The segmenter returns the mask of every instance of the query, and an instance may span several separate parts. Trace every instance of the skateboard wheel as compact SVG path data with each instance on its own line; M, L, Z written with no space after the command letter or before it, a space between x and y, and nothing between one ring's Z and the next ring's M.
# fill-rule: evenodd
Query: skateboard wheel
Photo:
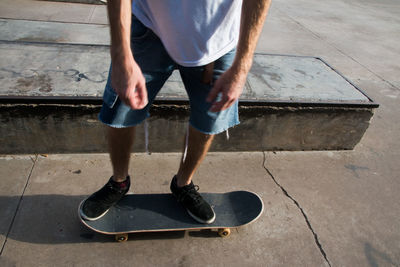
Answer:
M115 235L115 240L119 242L124 242L128 240L128 234L117 234L119 235Z
M218 233L221 237L225 237L229 236L231 232L229 228L220 228L222 229L218 229Z

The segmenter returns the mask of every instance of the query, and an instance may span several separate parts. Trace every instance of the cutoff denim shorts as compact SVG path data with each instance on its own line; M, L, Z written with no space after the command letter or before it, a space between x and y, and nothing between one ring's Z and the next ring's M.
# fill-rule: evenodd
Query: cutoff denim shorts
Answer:
M103 105L99 115L99 120L105 124L115 128L121 128L134 126L140 123L150 116L149 110L154 99L166 81L175 69L179 70L184 85L189 98L190 106L190 117L189 122L191 126L203 133L208 134L217 134L239 124L238 111L238 103L237 101L229 108L220 112L210 112L211 103L206 102L207 95L212 88L212 84L206 84L202 82L202 77L205 66L193 67L184 67L174 62L168 54L159 38L148 28L143 25L134 15L132 19L131 36L131 45L135 60L140 67L145 78L149 102L147 106L140 110L133 110L120 101L116 93L111 86L111 65L107 83L104 91L103 100ZM234 49L215 61L214 64L213 79L214 81L232 65L236 50Z

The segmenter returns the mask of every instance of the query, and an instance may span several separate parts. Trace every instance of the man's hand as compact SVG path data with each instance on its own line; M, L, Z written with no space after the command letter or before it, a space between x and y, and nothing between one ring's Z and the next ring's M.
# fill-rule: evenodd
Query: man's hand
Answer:
M232 67L224 73L218 78L208 96L207 99L208 102L213 102L213 103L210 109L211 112L218 112L224 110L228 108L237 100L238 100L243 90L246 80L247 72L238 70ZM218 100L217 98L220 93L220 97Z
M239 38L236 55L232 67L220 76L207 98L207 102L214 102L209 111L216 112L224 110L230 107L239 97L243 90L247 75L251 67L253 55L267 14L270 6L271 0L245 0L242 5L241 22ZM221 93L221 99L217 99L217 103L215 101L219 93Z
M142 73L140 68L134 60L132 55L130 51L113 57L111 78L112 82L112 86L120 98L121 101L128 106L133 109L141 109L145 107L148 102L147 91L145 83L145 79Z

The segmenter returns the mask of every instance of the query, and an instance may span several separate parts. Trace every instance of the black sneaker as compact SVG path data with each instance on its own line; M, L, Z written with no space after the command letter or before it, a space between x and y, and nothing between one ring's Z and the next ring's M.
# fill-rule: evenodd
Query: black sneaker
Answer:
M198 192L199 187L191 182L190 184L180 188L177 185L177 179L175 175L171 182L170 188L172 193L180 203L184 206L189 214L197 221L201 223L209 224L214 222L216 217L214 212L212 208L201 196Z
M110 179L101 189L94 193L82 202L79 209L81 217L86 220L93 221L98 219L105 215L111 207L116 203L128 192L130 185L130 178L128 175L127 178L124 182L118 183L112 180L112 176Z

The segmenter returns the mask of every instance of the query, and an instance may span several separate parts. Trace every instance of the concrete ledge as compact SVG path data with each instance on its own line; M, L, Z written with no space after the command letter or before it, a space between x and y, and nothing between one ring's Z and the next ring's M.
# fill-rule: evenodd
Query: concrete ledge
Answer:
M16 43L0 43L0 49L4 59L0 64L0 77L2 81L0 89L0 138L1 144L0 153L57 153L102 152L106 150L105 137L102 125L96 119L101 106L101 96L106 81L109 59L107 46ZM212 147L212 151L305 150L329 150L352 149L361 139L369 125L374 110L378 105L361 91L319 58L257 54L239 105L241 124L229 131L230 140L224 134L218 135ZM189 113L188 99L179 76L175 71L156 99L149 120L149 152L181 151ZM145 151L144 132L143 126L139 126L134 150L140 152Z
M211 149L213 151L254 151L277 150L329 150L352 149L359 142L367 128L373 113L372 109L355 108L310 107L240 106L241 124L229 131L229 141L224 134L218 135ZM97 121L97 114L100 109L100 105L88 105L82 104L70 105L48 104L1 104L0 109L0 120L1 146L0 153L10 154L33 153L103 152L107 149L103 125ZM149 152L179 151L182 149L183 138L186 128L189 111L186 105L164 105L155 105L151 111L151 117L148 122L149 128ZM144 132L143 125L138 126L134 151L141 152L145 151Z
M42 1L59 2L77 3L88 4L92 4L103 5L107 4L107 0L42 0Z

